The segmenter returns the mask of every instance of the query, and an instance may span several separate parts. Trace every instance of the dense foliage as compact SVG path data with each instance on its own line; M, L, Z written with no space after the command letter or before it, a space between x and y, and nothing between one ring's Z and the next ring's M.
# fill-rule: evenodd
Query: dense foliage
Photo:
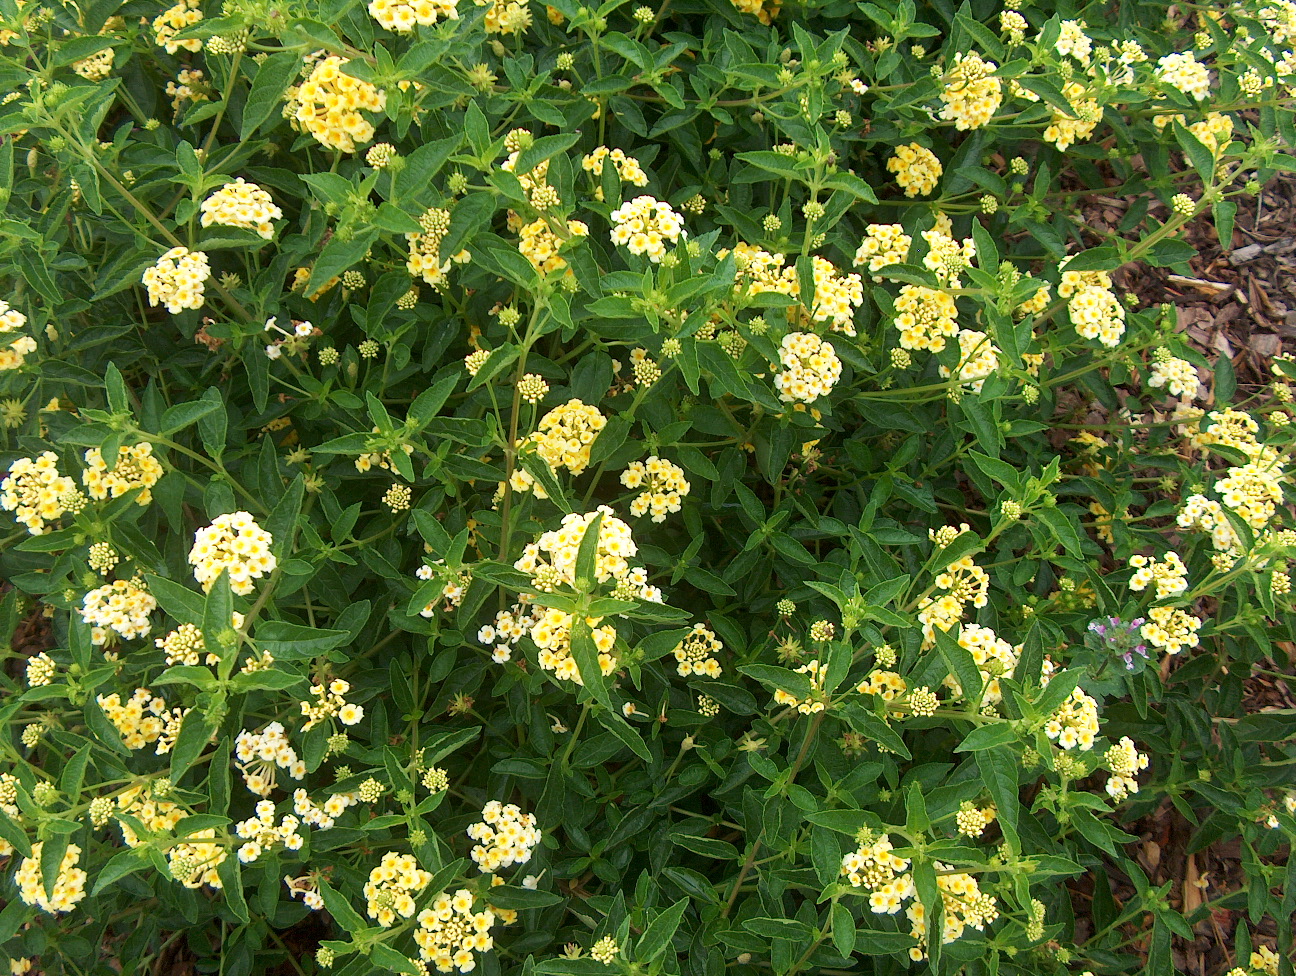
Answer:
M0 706L0 944L17 973L152 973L180 952L202 972L607 973L1171 973L1173 941L1229 908L1235 973L1289 974L1296 721L1285 711L1247 713L1249 675L1284 674L1291 630L1291 362L1275 362L1273 383L1240 390L1226 357L1211 367L1163 307L1141 307L1122 277L1143 263L1190 273L1184 226L1205 218L1229 247L1238 202L1292 162L1296 3L1262 0L1220 5L684 0L649 5L511 0L178 0L0 0L0 384L3 634L44 613L51 639L8 650ZM1192 850L1235 840L1245 876L1188 896L1140 869L1129 824L1169 805L1192 826ZM1120 204L1114 230L1088 220L1095 196Z

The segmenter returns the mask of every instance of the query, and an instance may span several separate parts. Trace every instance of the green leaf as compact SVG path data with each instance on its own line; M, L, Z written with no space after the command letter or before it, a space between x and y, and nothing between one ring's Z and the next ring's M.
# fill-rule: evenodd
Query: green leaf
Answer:
M154 597L162 609L180 623L188 623L199 627L204 621L204 599L202 595L167 578L146 574L145 579L149 593Z
M348 241L336 235L324 247L312 268L310 279L303 292L308 295L312 294L333 278L339 276L364 258L369 249L379 236L380 230L376 227L367 227L355 233Z
M562 903L564 899L559 894L511 885L500 885L491 888L487 896L490 905L508 909L521 910L537 908L543 908Z
M223 402L201 399L172 406L163 413L159 426L159 434L167 435L191 426L202 418L218 410L223 410Z
M962 698L971 705L979 706L982 696L983 683L981 674L970 653L945 631L938 627L934 627L937 648L949 671L949 675L959 683Z
M355 936L366 928L364 920L355 910L344 896L325 881L321 880L318 887L326 909L335 921L349 934Z
M351 641L350 631L318 628L281 621L266 621L257 625L255 633L255 642L260 649L270 652L276 660L308 660Z
M905 760L912 759L911 754L898 732L878 716L870 712L857 702L848 702L842 709L843 716L854 731L886 747Z
M636 947L636 959L639 964L651 964L667 949L681 922L683 913L691 899L684 897L656 916L644 931Z
M997 723L975 727L963 740L956 748L954 752L976 752L1011 743L1017 740L1019 734L1007 723Z
M135 848L120 851L111 858L100 871L90 893L92 897L122 878L150 866L146 853L143 849Z
M114 362L108 362L104 378L109 407L112 412L118 414L129 412L129 401L123 377Z
M998 821L1005 839L1014 853L1021 850L1018 832L1020 801L1018 789L1019 764L1016 755L1005 748L996 748L977 752L976 759L983 783L989 792L996 805Z
M651 762L652 756L636 728L632 727L622 716L601 711L597 716L598 721L641 759L645 762Z
M278 116L286 89L296 77L301 56L295 51L287 51L271 55L261 63L253 80L247 101L244 107L240 131L240 141L246 142L272 115Z
M598 651L593 638L590 626L584 615L577 613L573 619L570 642L572 656L576 662L583 684L596 700L611 712L616 711L611 699L607 685L607 678L603 675L598 658Z
M857 936L857 930L855 921L849 909L838 900L832 903L831 915L832 937L834 946L841 956L848 958L853 955Z
M60 876L60 868L64 856L71 841L71 834L61 832L48 837L44 840L40 858L40 870L45 894L47 898L52 898Z
M375 965L391 972L410 974L410 976L417 976L419 970L413 963L410 958L383 942L377 942L372 944L370 956Z
M177 785L182 777L199 757L210 740L215 729L215 725L209 721L203 712L195 708L184 717L182 726L171 753L170 782Z

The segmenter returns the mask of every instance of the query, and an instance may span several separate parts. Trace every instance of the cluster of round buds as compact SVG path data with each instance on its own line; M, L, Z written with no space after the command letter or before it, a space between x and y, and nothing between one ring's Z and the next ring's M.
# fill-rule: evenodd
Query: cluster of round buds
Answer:
M113 50L109 48L73 63L72 67L75 73L84 78L91 81L103 81L111 72L114 60Z
M519 230L519 251L541 275L567 269L567 262L559 252L563 243L554 232L548 220L539 218L522 226ZM588 236L589 230L588 225L578 220L567 220L566 225L569 239Z
M41 864L44 842L32 844L31 856L24 858L14 878L18 885L20 897L25 904L35 906L50 914L58 914L70 911L85 897L86 871L78 867L82 850L77 844L69 844L60 862L52 894L47 894Z
M337 818L348 808L358 802L358 796L353 793L334 793L321 804L317 804L310 798L305 789L298 788L293 791L294 813L306 824L320 830L328 830L334 826Z
M401 483L396 483L389 487L383 496L382 501L394 515L410 509L412 502L412 491L409 486Z
M829 393L840 378L842 365L830 343L811 333L793 332L783 337L778 351L782 368L774 379L781 400L785 402L811 402Z
M612 212L610 218L615 225L610 236L613 244L626 246L632 255L646 254L652 263L660 263L665 253L665 242L676 243L680 238L687 237L682 218L665 202L648 195L641 195L626 203Z
M983 60L977 52L956 53L954 65L945 76L944 86L939 96L943 104L940 117L955 123L955 127L960 131L979 128L987 125L1002 102L1002 86L1000 80L992 75L998 66L994 62Z
M897 223L890 224L869 224L866 229L866 234L856 252L854 259L854 266L865 266L875 282L882 281L881 270L891 265L905 263L912 240L911 236L905 233L902 225Z
M631 352L631 363L635 384L644 387L650 386L655 383L661 378L662 372L660 368L648 355L647 351L641 348L637 348Z
M1165 388L1171 395L1191 399L1196 398L1199 382L1196 367L1188 361L1172 356L1166 350L1162 349L1157 351L1148 383L1152 388Z
M112 470L108 468L98 448L89 448L84 455L86 467L82 474L82 480L90 497L96 500L115 499L135 489L140 489L135 499L138 505L145 506L152 500L151 489L163 476L163 468L153 455L153 447L149 442L120 448Z
M980 809L969 801L964 801L956 814L956 826L958 833L969 838L973 838L981 836L985 829L995 818L995 812L993 808Z
M610 965L619 953L620 949L614 936L608 935L600 939L591 947L590 954L594 960L605 965Z
M367 164L376 169L385 169L398 155L393 146L389 143L384 142L375 144L368 149L365 158Z
M1148 755L1139 752L1130 737L1122 737L1119 743L1110 747L1104 757L1104 762L1111 773L1106 786L1107 792L1118 801L1123 800L1131 794L1140 791L1136 778L1137 774L1149 766Z
M896 175L896 181L908 197L930 194L935 188L943 173L943 166L933 152L917 143L897 146L894 153L887 163L887 170Z
M986 379L998 369L998 349L990 339L986 333L974 330L962 329L958 331L959 361L954 372L942 365L937 367L939 373L944 379L956 374L959 383L978 395L982 390Z
M246 182L241 176L233 182L227 183L204 200L201 205L201 226L205 228L214 225L251 230L267 241L273 236L273 221L281 219L283 215L279 207L273 203L270 194L256 184Z
M137 688L130 699L123 702L117 692L107 696L97 696L96 701L104 714L120 733L126 746L133 750L141 749L150 744L156 743L155 755L163 755L171 750L187 709L172 708L168 710L165 700L151 694L148 688Z
M176 40L175 35L186 28L194 25L204 18L199 6L199 0L180 0L176 4L170 7L152 21L152 25L155 35L157 45L165 48L167 54L173 54L182 49L192 52L202 51L203 41L197 38Z
M497 919L490 907L474 913L472 893L466 889L458 889L453 895L444 891L435 897L430 906L418 914L419 927L414 931L414 939L420 949L421 958L434 966L439 973L469 973L477 967L474 953L488 951L495 945L489 931Z
M696 623L690 632L674 649L672 653L677 662L677 671L680 676L686 677L693 675L715 678L721 677L722 669L715 656L723 650L723 644L710 629L700 623Z
M504 805L493 799L482 809L482 820L471 825L467 830L469 838L477 842L471 851L471 857L482 873L494 873L502 868L529 862L534 848L541 840L541 831L537 828L534 814L524 814L516 804Z
M226 570L231 587L236 594L247 595L253 591L253 581L276 568L277 560L271 550L273 543L272 536L258 525L249 512L239 511L218 516L210 526L197 530L194 543L188 555L195 577L205 592L209 592L222 570Z
M776 704L793 707L801 714L806 715L823 712L825 708L824 691L826 675L826 666L822 666L818 660L814 659L795 669L795 673L806 674L809 682L809 696L802 699L782 689L775 689L773 698Z
M415 26L432 26L442 19L457 20L459 16L457 9L458 0L370 0L368 10L372 17L384 28L399 33L411 32Z
M0 341L9 343L0 347L0 371L14 370L22 366L26 356L36 350L35 340L26 335L21 335L12 340L4 339ZM5 300L0 300L0 337L7 336L23 328L27 321L26 316L11 307Z
M168 665L183 665L194 666L200 664L200 653L205 647L204 635L198 627L189 623L185 623L161 637L155 639L155 646L163 651ZM215 655L208 653L207 664L216 664L218 659Z
M667 514L679 512L681 508L681 499L689 494L691 487L685 476L683 469L671 462L653 455L644 462L636 461L631 463L621 475L620 480L623 486L632 490L643 489L630 504L630 514L640 517L651 512L651 521L658 523L663 522Z
M386 104L386 93L369 83L343 73L342 69L348 62L334 54L316 63L311 73L295 93L295 121L325 147L352 153L358 143L368 143L374 135L374 127L360 112L365 111L375 113L384 111Z
M1170 654L1178 654L1186 647L1197 647L1199 640L1197 633L1201 626L1201 620L1181 609L1169 607L1153 607L1148 612L1148 621L1141 627L1141 634L1148 643L1161 648Z
M58 457L48 450L35 458L21 458L13 463L6 478L0 484L0 507L15 514L15 520L25 526L32 535L44 534L46 523L56 520L67 510L70 497L76 494L76 486L72 478L60 475L57 465Z
M526 373L518 383L518 392L522 399L531 404L537 404L549 391L549 385L540 374L532 373Z
M212 275L207 256L203 251L191 251L182 246L176 246L164 253L153 266L145 270L141 282L147 287L149 306L165 305L170 313L177 314L187 309L200 309L204 301L204 282Z
M158 606L154 597L133 581L118 580L93 589L85 594L80 612L83 621L92 625L92 642L98 647L109 642L109 630L126 640L147 636L151 628L149 616Z
M1192 50L1183 52L1168 54L1159 59L1155 74L1157 82L1167 85L1201 102L1210 94L1210 76L1206 66L1196 59Z
M155 833L168 833L188 814L177 803L155 796L144 784L128 788L116 796L116 813L127 815L137 821L148 831ZM118 817L124 841L129 847L135 847L144 842L126 820ZM105 825L112 816L111 808L106 814L101 806L99 812L102 822L96 826ZM92 805L92 823L95 812Z
M910 861L893 853L894 848L887 834L875 838L870 831L864 831L856 850L846 854L842 860L839 874L854 887L862 887L870 892L870 910L876 914L895 914L902 906L903 901L912 898L915 894L911 876L908 872Z
M1129 588L1134 591L1143 591L1150 584L1155 584L1157 599L1163 599L1183 593L1187 588L1187 570L1177 553L1169 551L1161 561L1138 554L1130 556L1130 565L1136 570L1129 583Z
M25 670L25 675L28 686L32 688L51 684L56 672L56 666L54 660L46 653L42 652L29 658Z
M275 804L268 800L261 800L256 805L256 815L236 824L235 831L238 837L246 841L238 850L239 861L246 864L254 862L265 852L279 845L290 851L300 851L304 842L303 836L297 832L301 822L296 816L285 815L276 826L275 819Z
M301 728L303 732L308 731L317 725L335 717L344 725L351 726L362 720L364 713L362 706L346 702L344 697L350 690L349 682L336 677L327 686L316 684L312 686L312 694L316 697L316 702L304 701L300 703L301 713L308 719Z
M1063 749L1085 751L1092 749L1099 730L1097 702L1077 687L1046 722L1044 730L1047 736Z
M286 769L293 780L301 780L306 775L306 764L297 756L288 739L283 724L272 721L260 734L241 730L236 739L235 754L246 785L250 792L265 797L275 788L278 769Z

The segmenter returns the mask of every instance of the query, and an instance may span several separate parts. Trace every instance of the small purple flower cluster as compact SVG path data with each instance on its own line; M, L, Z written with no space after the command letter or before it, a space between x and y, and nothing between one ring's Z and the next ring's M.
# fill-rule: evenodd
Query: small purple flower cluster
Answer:
M1127 669L1132 671L1135 667L1134 654L1138 654L1145 659L1148 657L1146 645L1140 641L1141 629L1145 622L1145 618L1139 617L1127 623L1117 617L1112 616L1102 620L1094 620L1088 626L1088 630L1102 638L1105 644L1122 658Z

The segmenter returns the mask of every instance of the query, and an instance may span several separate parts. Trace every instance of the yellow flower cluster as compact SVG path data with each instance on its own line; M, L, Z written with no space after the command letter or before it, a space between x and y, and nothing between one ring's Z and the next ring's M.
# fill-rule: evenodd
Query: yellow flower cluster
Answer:
M761 24L769 25L781 10L781 0L731 0L733 6L743 13L757 17Z
M1119 743L1110 747L1103 758L1111 774L1106 785L1107 792L1118 801L1126 799L1129 795L1140 791L1136 777L1137 773L1147 768L1149 764L1148 756L1139 752L1130 737L1122 737Z
M1197 494L1189 497L1178 514L1176 522L1180 528L1193 529L1210 533L1213 547L1220 553L1227 554L1235 560L1241 549L1241 540L1224 512L1220 503L1203 495Z
M531 859L533 848L541 841L541 831L537 828L534 814L524 814L516 804L503 805L498 800L490 800L482 810L482 821L470 825L467 831L469 838L477 842L469 854L482 873L493 873L516 864L525 864Z
M960 938L968 927L983 931L985 926L998 918L998 912L994 898L981 892L977 881L972 875L954 872L950 866L936 861L937 885L940 890L944 907L943 943L948 944ZM917 962L925 958L928 935L924 904L916 901L906 909L906 915L911 923L911 935L920 943L909 950L910 959Z
M793 707L801 714L806 715L823 712L826 706L824 698L824 691L827 668L814 658L793 671L808 676L810 687L809 697L802 700L780 688L775 689L773 698L776 704Z
M41 866L44 842L33 843L31 856L24 858L15 876L21 899L25 904L36 906L48 913L57 914L71 911L86 895L87 872L77 866L83 849L75 844L69 844L60 863L52 895L47 896Z
M137 785L128 788L116 797L117 811L138 820L147 830L157 833L169 833L187 814L178 804L153 797L145 785ZM119 819L124 841L129 847L135 847L144 842L126 821Z
M670 205L649 195L640 195L610 213L610 219L614 225L611 235L612 242L616 245L626 246L632 255L646 254L651 262L659 263L666 252L665 242L674 243L687 236L681 216L672 209Z
M524 32L531 24L532 18L530 10L526 3L515 0L476 0L478 6L490 4L484 23L486 32L508 35Z
M653 455L646 462L636 461L631 463L621 475L620 480L623 486L630 489L644 489L631 501L630 513L638 518L651 511L651 522L662 523L668 513L680 512L681 499L689 494L691 487L685 476L683 469L669 461Z
M306 775L306 763L298 758L287 737L283 724L272 721L261 733L253 733L242 729L236 738L235 754L247 788L255 794L265 797L269 795L276 785L277 769L286 769L293 780L300 780Z
M1167 354L1154 361L1148 383L1153 388L1164 388L1172 395L1192 399L1196 398L1199 382L1196 367L1190 362Z
M360 112L365 111L375 113L384 111L386 104L386 93L369 83L347 75L341 71L348 61L333 54L315 64L310 75L295 92L295 121L327 148L353 153L357 144L370 142L374 134L374 127Z
M698 622L692 630L674 649L672 653L677 662L677 671L680 676L686 677L693 675L719 678L722 672L721 666L714 656L723 649L723 644L710 629Z
M1092 749L1099 730L1099 725L1096 701L1077 687L1046 722L1044 730L1047 736L1063 749L1086 751Z
M236 594L247 595L253 591L252 580L276 569L277 561L271 550L273 540L270 533L259 527L248 512L241 511L218 516L210 526L198 530L195 534L195 541L188 556L195 578L207 593L223 569L227 571L231 587Z
M458 0L370 0L368 10L372 17L384 28L399 33L411 32L415 26L432 26L442 19L455 20L459 18L457 7Z
M1091 97L1084 85L1074 82L1068 82L1062 91L1074 111L1073 115L1055 108L1051 123L1045 130L1044 139L1054 144L1058 150L1064 152L1076 142L1091 135L1101 117L1101 110L1097 100Z
M182 246L176 246L164 253L153 266L145 270L141 279L148 292L148 300L151 307L163 305L174 315L186 309L200 309L204 301L204 282L212 275L206 253L199 251L190 251Z
M26 335L20 335L11 341L5 340L8 344L0 348L0 371L17 369L23 365L25 357L36 350L35 339ZM13 308L5 300L0 300L0 336L6 336L25 327L27 320L25 315Z
M538 218L519 229L519 250L542 275L565 269L568 263L559 253L562 244L545 218ZM566 224L568 229L569 239L588 236L589 230L586 224L577 220L568 220Z
M1179 654L1184 647L1197 647L1199 641L1197 633L1201 626L1201 620L1181 609L1169 607L1153 607L1148 612L1148 621L1141 627L1141 635L1148 642L1163 649L1170 654Z
M359 802L358 793L334 793L321 805L317 805L309 796L305 789L298 788L293 792L294 812L308 825L321 830L331 829L335 824L336 817L340 816L345 810Z
M894 153L887 163L887 170L895 175L897 183L904 191L907 197L930 194L936 187L943 172L943 166L933 152L917 143L910 143L896 148Z
M0 773L0 813L16 822L21 822L22 818L20 810L17 804L19 780L12 773ZM13 853L15 849L10 842L0 836L0 856L7 856Z
M1130 556L1130 565L1136 570L1129 583L1129 588L1134 591L1143 591L1150 583L1155 585L1157 599L1163 599L1180 594L1186 590L1188 584L1186 567L1175 551L1169 551L1161 561L1138 554Z
M216 225L251 230L267 241L273 237L273 221L281 219L283 215L279 207L273 203L269 193L256 184L247 182L239 176L234 182L228 183L205 199L201 205L201 227Z
M538 649L538 663L543 670L554 672L556 679L570 681L583 686L584 682L577 664L570 651L571 631L575 615L553 608L536 607L529 618L521 618L519 613L513 614L513 619L520 619L527 628L526 632ZM596 651L601 674L606 677L615 672L617 660L613 653L617 634L613 627L601 624L602 618L587 618ZM508 659L508 648L500 645L492 656L498 664Z
M1212 112L1207 115L1205 119L1187 126L1189 132L1205 145L1213 154L1218 155L1231 139L1234 125L1232 118L1227 115ZM1160 122L1161 117L1157 116L1156 121Z
M346 701L344 696L350 691L349 682L339 678L334 678L327 687L322 684L314 684L311 690L316 702L304 701L300 702L301 713L307 720L302 727L303 732L308 731L323 722L336 717L343 725L352 726L362 720L364 713L363 707Z
M958 638L959 645L969 652L980 673L983 684L981 704L994 704L1003 700L999 678L1012 678L1021 650L997 635L993 629L973 623L962 625ZM963 695L964 691L955 677L951 675L945 678L944 683L955 695Z
M965 238L961 242L955 239L945 230L937 228L921 232L921 236L928 246L928 252L923 259L923 265L934 272L942 285L959 288L961 273L972 264L976 256L975 242L970 238Z
M1057 52L1064 56L1072 56L1085 65L1089 64L1092 47L1092 41L1084 32L1085 25L1082 21L1066 20L1060 24L1060 32L1055 45Z
M92 625L92 642L99 647L109 642L108 630L127 640L147 636L151 628L149 616L157 607L157 602L147 590L132 581L118 580L91 590L85 594L80 612L83 621Z
M541 418L536 431L530 438L541 458L556 471L565 467L574 476L580 475L589 464L593 442L608 421L597 408L574 398L566 403L550 410Z
M998 349L985 333L974 330L962 329L958 332L959 354L959 362L956 368L958 381L973 392L979 394L982 390L986 379L999 368ZM953 375L950 369L942 365L937 368L939 373L944 379Z
M947 631L962 618L966 604L978 609L985 607L988 601L989 575L974 563L971 556L965 556L945 568L934 580L935 588L946 592L924 597L919 606L919 618L923 628L924 649L935 645L935 628Z
M436 967L439 973L470 972L476 968L475 952L485 952L493 948L494 943L489 931L497 918L489 908L477 912L473 912L473 895L468 889L459 889L452 895L445 892L438 894L429 907L418 914L419 927L414 931L414 940L418 944L422 958Z
M204 42L199 37L182 40L175 40L175 35L186 28L194 25L204 18L199 6L199 0L180 0L153 20L152 24L158 46L164 47L168 54L174 54L181 49L191 52L201 51Z
M107 696L97 696L96 700L105 715L121 734L125 745L132 750L137 750L156 742L155 755L164 755L170 751L180 730L181 723L189 710L177 708L168 709L165 700L155 696L146 688L137 688L131 698L123 702L117 693Z
M948 293L918 285L907 284L902 286L895 300L895 314L893 325L900 333L900 347L907 350L928 350L937 354L945 348L947 338L958 334L957 310L954 300Z
M775 377L775 385L783 402L796 403L808 403L829 394L840 378L842 365L831 344L812 333L794 332L784 336L780 343L779 355L782 368Z
M1253 461L1234 468L1223 478L1216 483L1215 487L1225 506L1237 512L1249 526L1257 530L1266 527L1275 515L1276 507L1282 503L1282 485L1286 478L1284 471L1279 465Z
M855 687L858 693L878 696L884 701L893 701L908 690L908 685L904 678L896 672L887 670L873 670Z
M902 224L869 224L866 230L866 234L856 252L854 259L854 266L865 266L875 282L883 280L880 271L889 265L905 263L912 240L911 236L905 233Z
M151 443L144 443L121 448L113 468L109 471L98 448L89 448L84 455L86 467L82 475L82 480L91 498L102 500L109 498L115 499L135 489L141 489L135 499L138 505L145 506L152 500L151 489L163 476L163 467L153 456Z
M73 63L72 67L75 73L84 78L91 81L102 81L110 74L114 61L113 49L109 48Z
M832 331L841 332L851 337L857 336L853 321L855 310L862 305L864 298L862 277L857 274L839 272L831 262L819 256L812 256L813 279L815 286L814 305L809 314L814 321L828 323ZM795 280L797 287L793 294L800 295L799 280Z
M205 647L204 636L201 630L193 624L185 623L161 637L155 639L155 646L164 652L167 665L182 665L195 666L200 663L200 653ZM207 654L207 664L215 664L218 660L214 654Z
M1111 348L1117 346L1125 331L1125 308L1112 290L1112 280L1107 272L1099 271L1077 272L1065 270L1068 259L1061 264L1062 280L1058 289L1060 297L1068 299L1068 309L1072 323L1081 337L1088 339L1097 339L1103 344Z
M992 75L998 66L994 62L983 60L977 52L956 53L954 65L945 76L945 85L939 96L943 104L940 117L955 123L955 128L961 131L983 127L988 123L1002 102L1002 86L1000 80Z
M870 910L876 914L897 914L904 901L914 897L915 891L909 870L911 861L893 853L894 847L887 834L874 838L867 832L856 850L848 853L843 857L839 874L854 887L862 887L870 892Z
M67 509L67 502L77 489L72 478L60 475L57 466L58 457L52 452L46 451L35 459L22 458L14 462L7 477L0 483L0 507L15 514L15 520L26 527L31 535L43 535L47 523L58 519Z
M1203 100L1208 96L1210 88L1210 77L1206 66L1195 58L1194 53L1190 51L1168 54L1159 59L1155 75L1157 82L1166 84L1199 101Z
M591 153L584 156L582 160L582 168L597 178L601 177L605 160L610 159L613 163L621 181L639 187L647 186L648 178L636 158L628 155L621 149L610 149L605 146L599 146ZM595 193L596 200L602 201L602 190L600 186Z
M268 850L279 845L290 851L299 851L305 842L303 836L297 832L301 822L296 816L288 815L283 816L277 826L275 822L275 804L268 800L261 800L256 804L254 816L238 823L235 829L237 836L246 841L238 850L239 862L252 863Z
M1013 316L1020 318L1039 313L1046 308L1051 298L1051 293L1049 285L1045 284L1040 286L1033 296L1015 307Z
M207 828L191 835L187 842L175 845L168 852L168 866L173 877L187 888L196 889L205 884L216 891L222 889L223 885L218 873L219 866L228 858L227 848L217 840L215 828Z
M203 72L199 69L182 68L175 79L166 83L165 93L170 97L173 111L178 114L186 101L205 101L209 100Z
M631 571L627 558L636 555L637 549L630 528L625 522L615 516L608 506L600 506L596 512L584 514L570 513L563 517L560 528L543 533L536 542L526 545L522 556L514 562L514 568L531 575L537 589L550 592L562 583L574 588L578 552L587 530L598 514L602 515L596 548L595 577L600 582L624 580Z

